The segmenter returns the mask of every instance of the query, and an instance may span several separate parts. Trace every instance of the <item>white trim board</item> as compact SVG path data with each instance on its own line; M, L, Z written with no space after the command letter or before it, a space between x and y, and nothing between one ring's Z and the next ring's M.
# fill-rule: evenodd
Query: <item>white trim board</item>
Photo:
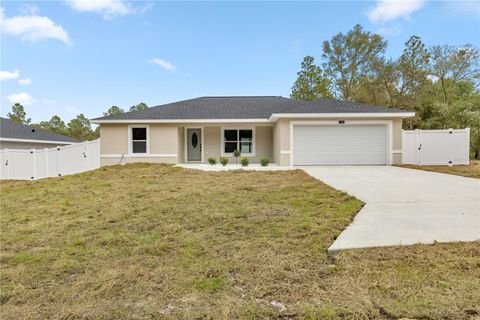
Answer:
M180 124L185 123L200 123L198 124L207 123L218 123L219 125L223 123L267 123L272 122L268 119L131 119L127 120L90 120L91 123L95 124L118 123L130 123L134 124L149 123L176 123Z
M289 118L293 119L298 118L339 118L343 119L356 118L406 118L415 116L415 112L384 112L380 113L370 112L360 113L355 113L274 113L267 119L263 118L241 119L137 119L103 120L101 119L97 120L93 119L89 121L93 124L124 123L140 124L141 123L196 123L200 124L207 123L216 123L220 124L225 123L267 123L276 122L277 119L282 118Z
M269 120L276 120L280 118L288 118L292 119L299 118L337 118L341 119L362 118L403 118L412 117L416 114L413 112L401 112L391 113L385 112L383 113L297 113L299 114L291 113L281 113L275 114L275 113L270 116Z
M0 138L0 141L11 142L16 142L35 143L52 144L59 145L57 144L66 145L81 143L81 141L79 142L73 142L59 141L43 140L27 139L7 138Z

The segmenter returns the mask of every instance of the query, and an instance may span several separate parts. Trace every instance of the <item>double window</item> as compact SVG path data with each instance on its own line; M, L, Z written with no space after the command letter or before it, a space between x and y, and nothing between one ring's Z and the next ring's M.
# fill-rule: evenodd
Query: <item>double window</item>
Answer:
M252 129L223 129L223 154L232 154L236 150L240 150L241 154L248 155L254 155L254 140L253 142L254 133Z
M131 137L131 153L148 153L147 143L148 131L147 133L148 129L147 127L134 127L130 128L131 132L130 131Z

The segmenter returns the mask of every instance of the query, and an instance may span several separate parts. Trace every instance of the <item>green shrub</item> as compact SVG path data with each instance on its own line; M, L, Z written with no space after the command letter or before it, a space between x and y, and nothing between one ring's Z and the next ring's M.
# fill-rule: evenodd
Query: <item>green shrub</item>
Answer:
M247 166L248 166L250 162L249 159L244 157L245 158L241 158L240 163L241 161L241 165L246 167Z
M261 166L265 167L268 166L269 162L269 159L267 158L262 158L260 161Z
M224 166L226 166L227 165L229 161L228 157L220 157L219 162Z
M214 165L218 162L217 161L216 158L213 157L209 157L207 160L209 164Z

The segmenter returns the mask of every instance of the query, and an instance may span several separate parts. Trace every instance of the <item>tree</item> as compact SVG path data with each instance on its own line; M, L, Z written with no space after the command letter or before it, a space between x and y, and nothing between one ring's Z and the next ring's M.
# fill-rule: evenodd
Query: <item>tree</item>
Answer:
M323 71L319 66L315 65L314 57L310 56L306 56L301 64L301 70L297 74L297 79L292 88L291 98L298 100L313 100L319 97L331 97L333 96L330 90L331 83L329 79L323 75Z
M380 105L395 106L395 98L397 90L396 85L398 79L398 75L396 69L395 61L381 58L371 60L369 69L365 71L365 75L360 78L357 85L352 90L351 96L354 101L369 104Z
M370 90L377 91L377 104L384 104L393 107L402 107L411 110L418 103L415 99L419 90L420 90L427 80L429 57L429 53L422 41L418 36L413 36L406 42L402 55L397 59L374 58L370 63L367 72L369 79ZM357 90L361 90L365 82L359 84Z
M435 46L431 47L430 52L432 59L432 64L430 70L431 74L437 78L441 85L443 96L444 105L449 103L449 95L446 80L451 79L455 83L459 81L471 81L477 84L477 83L480 78L480 51L476 48L469 44L468 44L460 48L446 45L440 46Z
M129 110L129 112L143 110L148 109L148 105L147 104L142 102L143 103L140 103L136 105L131 106Z
M358 24L346 34L340 33L332 37L330 41L323 41L323 53L322 57L325 61L323 67L328 76L332 78L338 96L343 99L350 99L354 88L362 77L366 75L370 63L376 59L380 58L381 54L385 51L387 44L380 35L374 34L363 30L362 26Z
M110 116L122 114L124 113L124 110L120 108L117 106L113 106L106 111L108 112L104 112L104 116Z
M30 118L26 119L26 113L23 106L19 103L15 103L12 107L12 111L6 115L11 120L16 122L20 124L27 124L27 125L31 123L31 119Z
M96 135L94 131L92 131L91 125L88 119L82 113L75 118L70 121L67 126L67 132L69 136L82 141L87 140L91 140L96 138Z
M49 121L42 121L37 125L41 128L54 132L58 134L64 135L68 134L67 131L67 127L64 122L58 115L54 115Z
M425 83L427 79L429 66L430 54L419 36L413 36L405 43L405 47L402 54L397 62L398 78L398 82L396 86L398 90L395 106L406 106L411 105L412 99Z

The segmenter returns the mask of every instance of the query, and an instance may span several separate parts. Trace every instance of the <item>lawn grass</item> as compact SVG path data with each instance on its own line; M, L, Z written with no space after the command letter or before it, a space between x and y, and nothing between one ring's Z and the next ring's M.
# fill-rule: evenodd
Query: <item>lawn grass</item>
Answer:
M134 164L104 168L83 174L34 181L1 181L1 270L0 319L204 319L298 318L303 319L391 319L403 317L429 319L468 319L480 315L480 243L434 245L347 251L331 257L326 254L327 248L363 205L359 200L337 191L299 171L259 172L246 171L204 172L154 164Z
M400 165L403 167L412 169L416 169L435 172L443 173L468 177L480 179L480 160L470 160L470 165L457 165L449 167L450 166L429 166L407 165Z

